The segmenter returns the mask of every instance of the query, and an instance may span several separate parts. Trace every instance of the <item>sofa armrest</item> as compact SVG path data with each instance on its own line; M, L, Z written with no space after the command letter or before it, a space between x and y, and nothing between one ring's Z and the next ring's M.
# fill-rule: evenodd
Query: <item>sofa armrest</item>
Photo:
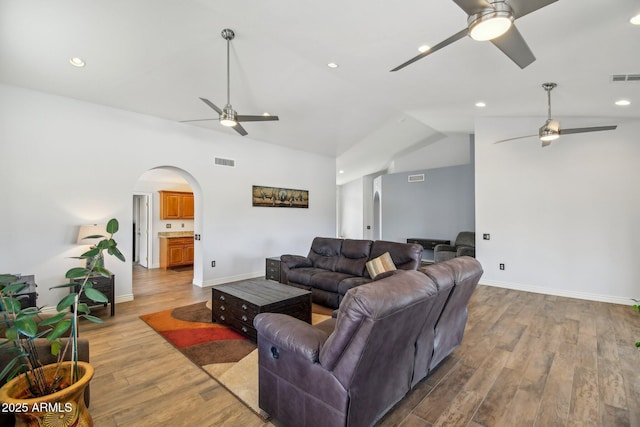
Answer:
M272 343L275 347L289 351L299 356L312 363L317 363L319 360L319 352L327 337L326 333L305 322L287 315L276 313L263 313L257 315L254 319L254 326L258 333L258 342L262 338L267 340Z
M312 267L312 261L308 258L303 256L297 255L291 255L287 254L281 256L281 262L284 262L288 268L295 268Z
M468 256L476 258L475 257L475 248L467 246L459 246L457 249L457 254L456 254L458 257L463 256Z
M456 252L456 247L452 245L444 244L439 244L434 247L434 251L447 251Z

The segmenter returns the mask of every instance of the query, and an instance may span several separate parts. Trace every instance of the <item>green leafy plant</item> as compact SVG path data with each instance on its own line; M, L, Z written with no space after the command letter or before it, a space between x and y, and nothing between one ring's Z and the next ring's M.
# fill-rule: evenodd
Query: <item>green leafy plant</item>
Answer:
M42 308L32 307L22 308L20 300L26 297L18 294L27 286L19 277L10 275L0 275L0 322L5 328L5 337L0 343L0 349L15 356L0 373L0 379L10 379L21 373L25 374L33 396L42 396L58 390L77 381L78 377L78 319L83 318L92 322L101 323L101 319L91 315L88 305L79 301L83 295L95 302L102 303L108 302L107 297L92 286L90 278L98 275L107 277L111 277L111 272L104 268L104 252L124 262L124 256L119 250L113 236L120 228L117 219L111 219L106 226L107 236L92 235L86 238L102 238L99 243L78 257L73 257L85 261L85 267L75 267L68 270L65 275L69 282L52 288L74 288L71 292L63 297L56 306L57 315L41 320ZM40 360L33 341L38 338L46 338L51 344L51 353L56 356L59 365L64 359L67 351L71 351L71 359L73 366L68 382L58 376L50 385L45 381Z

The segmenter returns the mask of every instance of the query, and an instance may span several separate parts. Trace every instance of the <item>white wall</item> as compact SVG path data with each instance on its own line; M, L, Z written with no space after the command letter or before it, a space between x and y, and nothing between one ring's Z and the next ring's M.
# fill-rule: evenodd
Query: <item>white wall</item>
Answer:
M312 237L335 234L335 159L302 152L233 135L5 85L0 85L0 156L4 164L0 171L0 201L0 271L36 275L40 304L54 304L65 291L48 288L64 281L64 271L80 262L66 257L79 255L81 249L74 243L79 225L118 217L122 230L115 236L128 259L125 264L109 258L105 264L116 274L116 293L120 301L131 298L132 195L137 182L144 172L157 166L174 166L190 173L189 184L200 197L196 199L195 231L203 236L196 246L196 281L206 285L264 274L264 258L285 253L307 253ZM251 201L251 185L280 186L310 190L309 209L253 208ZM214 156L236 159L236 168L214 167ZM210 268L210 260L216 260L217 268Z
M342 238L357 239L363 239L363 178L360 178L338 187L340 196L339 205L339 236Z
M487 119L476 121L476 230L479 235L491 233L491 241L478 239L477 256L484 268L482 283L544 293L628 304L630 298L639 298L640 269L638 265L638 254L640 207L640 145L638 141L640 122L620 123L616 131L567 135L543 149L536 137L493 145L496 140L535 133L544 120L540 118L520 119ZM562 123L567 127L593 126L600 124L611 124L612 120L563 119ZM505 271L499 271L499 263L505 263Z

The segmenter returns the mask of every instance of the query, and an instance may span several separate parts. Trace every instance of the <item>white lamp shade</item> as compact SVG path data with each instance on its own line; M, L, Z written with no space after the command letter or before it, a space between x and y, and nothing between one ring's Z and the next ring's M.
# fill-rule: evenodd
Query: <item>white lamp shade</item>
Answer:
M90 225L81 225L78 233L77 244L82 245L95 245L104 238L108 236L106 229L106 224L94 224ZM94 235L104 236L99 238L88 238L88 236L96 236Z

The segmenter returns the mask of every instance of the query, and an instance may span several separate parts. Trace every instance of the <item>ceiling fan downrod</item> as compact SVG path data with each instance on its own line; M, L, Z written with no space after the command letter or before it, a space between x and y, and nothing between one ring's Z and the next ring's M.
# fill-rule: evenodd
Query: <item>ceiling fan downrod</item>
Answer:
M546 83L542 84L542 86L547 93L548 103L548 118L550 121L551 117L551 105L550 96L551 90L558 86L556 85L558 84L554 83L548 82L550 83Z
M230 29L223 29L221 33L222 37L227 41L227 106L231 107L230 106L230 41L234 39L235 35L234 31Z

